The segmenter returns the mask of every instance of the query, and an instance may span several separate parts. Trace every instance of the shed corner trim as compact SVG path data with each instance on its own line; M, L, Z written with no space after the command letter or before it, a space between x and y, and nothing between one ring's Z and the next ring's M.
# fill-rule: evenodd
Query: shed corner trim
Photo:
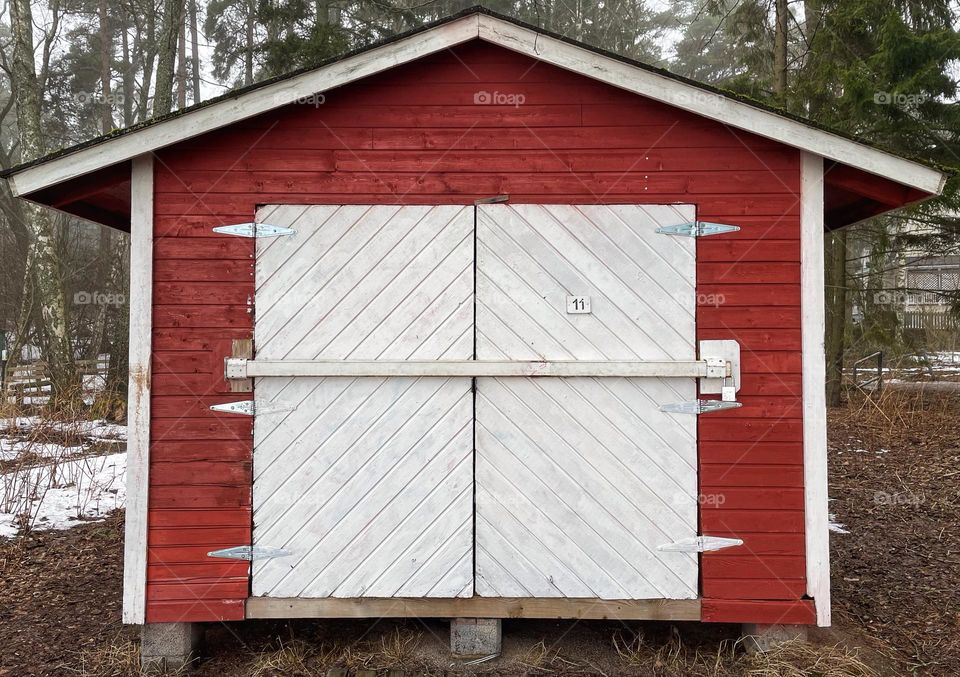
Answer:
M122 621L127 624L143 624L145 620L146 597L148 496L149 481L151 358L153 255L154 162L152 154L147 153L134 158L132 165L131 198L129 374L127 420L128 424Z
M802 375L805 547L807 595L814 600L817 625L827 628L830 624L829 516L828 509L827 445L825 379L824 236L823 232L824 210L823 158L811 153L802 153L801 161L801 307Z

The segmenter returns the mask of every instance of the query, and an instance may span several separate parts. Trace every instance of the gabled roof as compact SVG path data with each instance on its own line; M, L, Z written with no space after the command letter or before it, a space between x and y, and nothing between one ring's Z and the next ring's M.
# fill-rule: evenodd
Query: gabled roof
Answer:
M538 28L478 7L310 68L277 77L182 110L89 141L18 166L0 175L8 179L15 195L25 196L109 167L121 171L132 158L208 132L475 39L479 39L611 85L823 157L838 164L873 174L928 195L941 193L946 177L941 171L891 153L740 96L556 35Z

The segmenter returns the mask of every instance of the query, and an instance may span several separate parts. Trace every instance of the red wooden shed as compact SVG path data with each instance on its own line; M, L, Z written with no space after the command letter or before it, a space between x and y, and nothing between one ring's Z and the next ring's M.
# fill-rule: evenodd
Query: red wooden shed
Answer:
M305 71L277 78L15 168L6 176L21 197L131 233L131 355L124 620L141 625L272 617L663 618L737 623L830 625L824 376L823 233L940 193L942 173L743 99L476 8L451 18Z

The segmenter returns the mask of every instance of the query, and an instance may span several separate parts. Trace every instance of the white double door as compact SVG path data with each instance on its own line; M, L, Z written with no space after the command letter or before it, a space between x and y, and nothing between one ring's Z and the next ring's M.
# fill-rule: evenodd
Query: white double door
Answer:
M692 598L697 596L697 559L694 554L658 550L661 545L697 535L696 417L661 413L661 404L696 399L693 378L554 377L440 377L266 377L255 380L254 545L282 549L291 554L253 562L253 595L277 597L558 597L611 599ZM292 228L295 235L257 239L255 321L257 360L590 360L695 360L695 240L656 233L656 227L694 220L692 206L579 206L490 204L476 206L267 206L258 211L257 222Z

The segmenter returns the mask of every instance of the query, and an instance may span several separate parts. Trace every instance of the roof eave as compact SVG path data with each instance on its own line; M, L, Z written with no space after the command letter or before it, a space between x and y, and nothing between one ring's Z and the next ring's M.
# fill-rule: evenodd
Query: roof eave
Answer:
M8 180L15 195L23 196L114 164L211 131L282 106L477 38L718 122L726 126L754 134L881 176L931 195L941 194L947 178L943 172L739 99L725 93L542 31L484 10L474 11L345 57L318 68L259 86L136 129L9 171Z

